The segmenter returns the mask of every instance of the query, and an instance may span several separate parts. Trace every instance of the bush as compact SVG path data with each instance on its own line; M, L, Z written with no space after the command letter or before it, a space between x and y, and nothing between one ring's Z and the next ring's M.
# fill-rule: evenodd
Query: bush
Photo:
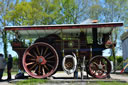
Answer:
M13 57L13 63L17 63L18 61L18 57L14 56L16 57Z
M121 63L123 61L123 57L121 56L117 56L116 58L118 63Z
M110 61L114 61L114 57L113 56L109 56L108 58Z
M13 69L12 70L13 72L17 72L18 70L18 57L14 56L13 59Z
M121 63L123 61L123 57L121 56L117 56L116 57L115 56L117 63ZM114 57L112 56L111 56L107 58L111 61L114 61Z
M123 68L123 62L122 64L123 60L123 57L121 56L116 56L116 69L119 70ZM109 60L114 62L114 58L115 57L112 56L108 57Z

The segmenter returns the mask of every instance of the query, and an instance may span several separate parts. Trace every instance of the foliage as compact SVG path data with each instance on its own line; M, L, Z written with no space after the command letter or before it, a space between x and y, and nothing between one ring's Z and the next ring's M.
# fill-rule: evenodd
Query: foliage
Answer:
M8 25L9 24L6 18L5 17L5 16L9 10L13 8L13 5L12 0L0 0L0 29L2 29L2 27ZM4 30L2 33L2 39L3 45L4 49L3 47L4 51L5 58L7 58L7 34Z
M16 75L18 73L16 72L12 72L11 70L11 75ZM3 76L7 76L7 71L4 71ZM6 69L5 68L5 70L6 70Z
M116 61L115 59L116 68L117 70L121 70L123 67L123 57L121 56L115 56ZM114 58L115 57L112 56L108 57L109 60L114 62Z
M108 58L110 61L114 61L114 60L113 56L109 56Z
M121 56L117 56L116 58L118 63L121 63L123 61L123 57Z
M37 24L35 25L42 24L52 24L54 23L54 19L55 20L59 17L56 15L59 15L60 11L59 13L60 8L58 2L60 0L53 0L55 1L47 0L32 0L31 2L27 2L23 1L15 6L14 10L10 10L6 16L8 20L9 21L13 23L13 25L32 25Z
M13 57L13 62L18 62L18 57L16 56Z
M123 61L123 57L121 56L116 56L116 59L118 63L121 63ZM114 60L113 56L111 56L107 58L111 61L115 61Z

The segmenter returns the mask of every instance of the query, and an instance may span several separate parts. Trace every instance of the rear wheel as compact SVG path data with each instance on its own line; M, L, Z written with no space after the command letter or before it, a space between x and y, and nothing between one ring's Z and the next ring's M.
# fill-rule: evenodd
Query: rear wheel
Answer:
M31 76L35 78L45 78L52 75L56 70L58 66L59 60L58 55L55 49L50 45L46 43L40 42L38 43L36 43L31 46L28 48L26 50L23 56L23 60L22 63L23 61L23 66L26 72Z
M105 78L110 74L111 70L111 64L108 59L102 56L97 56L95 57L94 57L90 60L89 65L89 71L90 75L96 78Z

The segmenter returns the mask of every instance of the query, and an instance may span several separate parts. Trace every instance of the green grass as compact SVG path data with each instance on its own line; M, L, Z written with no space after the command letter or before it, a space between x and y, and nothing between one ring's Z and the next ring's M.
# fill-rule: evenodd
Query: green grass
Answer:
M118 82L97 82L98 85L128 85L128 83Z
M45 79L35 79L31 78L29 79L18 81L14 84L19 85L35 85L38 84L36 85L46 83L48 81Z
M15 75L19 72L11 72L11 75ZM3 76L7 76L7 72L5 72L4 71Z
M15 83L15 85L39 85L45 83L47 84L47 80L45 79L28 79L26 80L20 81ZM73 82L68 84L71 85L78 85L76 84L80 85L82 83L84 85L124 85L128 85L128 83L114 82L98 82L94 83L93 81L93 83L91 82L87 83L87 82L84 84L82 82L80 83L81 82L77 83ZM58 83L57 85L59 85ZM54 82L54 84L55 84L55 83ZM61 84L62 84L62 83L61 82Z

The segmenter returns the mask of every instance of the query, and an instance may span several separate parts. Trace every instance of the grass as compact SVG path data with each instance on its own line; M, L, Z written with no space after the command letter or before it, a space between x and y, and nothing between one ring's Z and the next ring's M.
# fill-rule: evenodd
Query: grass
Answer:
M14 84L19 85L35 85L38 84L36 85L46 83L48 81L45 79L35 79L31 78L29 79L18 81Z
M68 85L81 85L82 84L82 85L128 85L128 83L123 83L123 82L95 82L95 83L94 82L89 82L89 83L86 82L85 84L84 82L72 82L72 83L68 83ZM19 81L15 83L15 85L40 85L40 84L44 84L45 83L47 84L47 80L46 79L27 79L27 80ZM62 83L56 83L56 85L62 84ZM55 83L54 83L55 84ZM64 83L63 84L64 84Z
M120 82L97 82L98 85L128 85L128 83Z
M15 75L19 72L11 72L11 75ZM4 71L3 76L7 76L7 72L5 72Z

